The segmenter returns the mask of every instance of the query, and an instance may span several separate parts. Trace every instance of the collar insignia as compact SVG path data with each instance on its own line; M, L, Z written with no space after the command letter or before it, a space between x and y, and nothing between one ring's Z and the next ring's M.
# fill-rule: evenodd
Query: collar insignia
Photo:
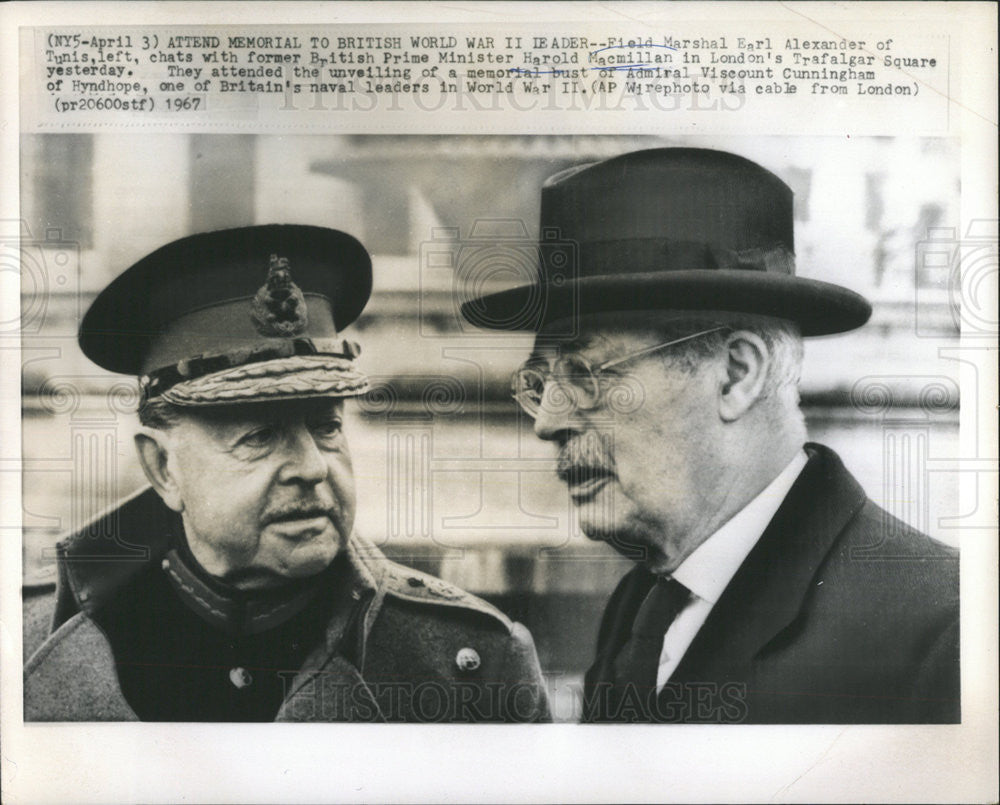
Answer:
M258 332L265 337L291 337L299 335L304 332L308 324L306 303L301 289L292 281L290 267L288 259L272 254L265 284L260 287L253 299L251 317Z

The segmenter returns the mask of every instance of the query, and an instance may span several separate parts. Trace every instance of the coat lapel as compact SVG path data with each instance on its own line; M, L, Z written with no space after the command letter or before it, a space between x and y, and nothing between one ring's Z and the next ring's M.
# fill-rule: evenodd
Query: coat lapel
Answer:
M57 627L79 611L91 613L104 601L152 562L158 560L166 551L171 541L171 529L180 529L179 516L166 507L153 489L147 487L102 515L57 545L60 579L55 619Z
M384 595L381 585L381 572L377 558L381 555L377 548L355 533L347 543L350 577L341 592L346 596L357 595L357 603L352 605L345 597L343 605L335 608L335 613L327 627L325 643L308 658L292 682L285 700L276 717L276 721L335 722L384 722L386 717L379 707L360 670L364 665L367 637Z
M821 445L806 444L810 459L762 536L713 608L670 681L741 679L756 654L796 618L811 587L816 573L839 535L864 504L866 497L859 485L843 466L836 454Z
M630 635L632 622L642 601L654 583L654 577L642 567L635 567L623 577L608 603L598 633L596 660L585 674L585 701L590 702L593 689L599 684L611 684L614 679L614 664L618 654ZM588 714L585 720L592 720L600 715L590 710L592 705L588 704Z

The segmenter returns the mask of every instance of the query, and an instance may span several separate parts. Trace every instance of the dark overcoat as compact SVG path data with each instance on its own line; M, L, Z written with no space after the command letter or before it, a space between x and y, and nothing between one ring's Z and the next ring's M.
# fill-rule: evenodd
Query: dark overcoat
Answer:
M612 686L614 660L625 641L639 605L652 583L652 576L638 565L623 578L609 601L599 629L597 657L586 676L585 721L629 721L765 723L952 723L960 721L959 670L959 554L904 524L871 502L834 452L820 445L808 444L809 461L762 536L719 599L662 692L647 709Z
M491 605L439 579L389 561L375 546L355 534L347 543L345 582L349 587L326 624L317 629L317 640L295 671L287 675L284 695L274 719L281 721L549 721L548 702L534 645L528 631ZM24 718L28 721L132 720L138 716L123 694L115 661L123 647L113 645L101 623L109 622L106 608L121 605L119 592L144 574L157 573L169 546L168 532L173 515L153 491L146 489L58 546L59 576L57 584L31 590L25 598L25 647ZM225 668L209 656L203 662L206 684ZM144 606L141 589L129 599L129 606Z

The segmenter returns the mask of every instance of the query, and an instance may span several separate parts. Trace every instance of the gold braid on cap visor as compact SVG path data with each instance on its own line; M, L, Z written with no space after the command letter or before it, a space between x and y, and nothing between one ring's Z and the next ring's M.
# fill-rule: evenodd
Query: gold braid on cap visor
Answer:
M218 354L200 355L154 371L140 378L140 405L155 398L178 405L218 404L286 397L354 396L364 393L368 386L368 378L355 367L354 360L360 353L360 347L354 342L346 340L295 338L265 345Z

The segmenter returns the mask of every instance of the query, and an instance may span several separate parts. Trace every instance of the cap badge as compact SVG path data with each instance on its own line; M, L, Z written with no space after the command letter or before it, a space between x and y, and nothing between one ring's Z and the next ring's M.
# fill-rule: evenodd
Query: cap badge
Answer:
M290 268L288 259L272 254L265 284L259 289L253 299L251 317L257 330L261 335L271 337L292 337L300 334L306 329L308 321L306 303L301 289L292 281Z
M458 670L468 673L478 670L481 665L481 658L478 652L474 648L468 647L463 647L457 652L455 660Z

